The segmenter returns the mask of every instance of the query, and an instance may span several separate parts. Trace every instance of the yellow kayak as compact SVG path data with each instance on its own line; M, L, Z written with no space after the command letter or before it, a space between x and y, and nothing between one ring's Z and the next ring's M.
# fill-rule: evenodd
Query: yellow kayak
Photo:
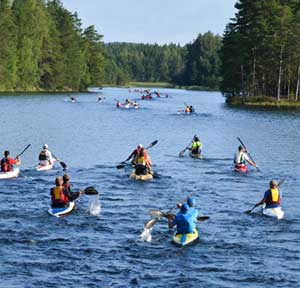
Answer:
M172 242L176 245L181 247L195 244L196 243L199 241L199 235L197 229L195 229L193 233L183 234L176 234L176 233L173 235Z
M136 175L135 170L135 169L131 172L130 177L130 179L145 181L148 181L153 179L153 175L149 173L144 175L145 174L140 175Z
M189 152L190 157L200 159L204 158L203 157L202 155L198 153L194 154L190 152L190 154Z

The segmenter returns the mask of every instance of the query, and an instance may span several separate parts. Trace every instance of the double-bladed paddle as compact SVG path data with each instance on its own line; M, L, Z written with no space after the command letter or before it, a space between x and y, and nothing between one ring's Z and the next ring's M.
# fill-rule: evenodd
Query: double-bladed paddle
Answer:
M116 166L117 169L121 169L125 167L127 167L125 166L129 164L126 164L126 161L122 161L124 162L120 162L122 163ZM154 141L148 145L145 149L147 149L151 148L157 144L158 142L158 140L156 140Z
M97 195L99 194L97 190L92 186L85 188L83 192L85 192L82 194L89 195Z
M256 165L256 163L248 151L245 145L242 140L238 137L237 138L237 139L241 144L246 151L248 155L252 162ZM260 169L256 166L255 166L258 172L261 172Z
M22 152L18 154L15 158L17 158L21 156L31 145L32 144L28 144L23 150Z
M186 146L183 150L179 152L178 156L181 157L183 157L186 150L190 149L190 145L194 142L192 141L187 145L189 146ZM195 134L193 138L197 135Z
M246 211L243 213L250 214L251 214L256 207L259 207L255 205L254 205L252 209ZM281 179L283 180L280 180L279 184L278 182L278 187L279 187L285 182L285 178Z
M175 215L167 212L167 213L164 212L160 210L150 210L149 213L152 217L156 218L160 218L164 217L166 218L175 217ZM211 217L207 216L198 216L197 219L197 221L205 221L209 219Z

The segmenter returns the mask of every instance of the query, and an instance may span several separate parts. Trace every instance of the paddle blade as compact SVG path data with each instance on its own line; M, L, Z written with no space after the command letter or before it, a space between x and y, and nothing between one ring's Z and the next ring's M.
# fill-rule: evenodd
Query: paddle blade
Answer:
M158 140L153 141L150 145L148 145L146 149L148 149L154 146L158 143Z
M60 164L63 169L66 170L67 168L67 164L62 161L59 161Z
M147 229L151 229L158 221L158 219L153 219L149 220L149 221L145 223L144 228Z
M150 210L149 213L149 215L153 217L158 218L164 217L165 213L159 210Z
M208 216L198 216L197 219L197 221L206 221L207 220L211 218Z
M123 164L120 164L115 167L118 169L122 169L127 165Z
M95 195L100 194L98 192L94 187L90 186L91 187L87 187L84 191L85 194L88 195Z
M252 209L250 210L248 210L243 213L247 214L251 214L252 213Z
M178 155L179 157L183 157L186 150L185 148L184 150L180 151Z

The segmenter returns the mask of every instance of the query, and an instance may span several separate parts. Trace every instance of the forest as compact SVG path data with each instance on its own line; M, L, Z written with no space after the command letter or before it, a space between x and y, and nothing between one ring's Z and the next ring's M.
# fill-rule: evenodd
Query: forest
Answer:
M155 44L111 43L104 44L102 35L96 31L94 25L84 28L77 13L72 13L65 8L60 0L0 0L0 91L4 92L27 91L85 91L89 86L114 85L125 85L131 81L148 82L168 82L174 85L187 86L193 85L218 89L220 81L220 59L219 55L222 44L222 38L209 32L199 36L190 43L182 47L176 44L161 45Z
M221 52L221 73L222 77L221 86L221 91L230 98L235 98L233 96L246 99L256 99L267 96L273 101L299 101L300 75L300 0L239 0L235 6L237 10L236 16L232 19L226 28L223 39L223 44Z

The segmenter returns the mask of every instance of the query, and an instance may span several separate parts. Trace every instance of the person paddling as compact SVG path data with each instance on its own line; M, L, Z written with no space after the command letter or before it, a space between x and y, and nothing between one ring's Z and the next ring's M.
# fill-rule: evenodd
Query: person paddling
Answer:
M142 148L141 149L136 160L136 167L135 171L136 175L146 175L147 173L151 172L151 168L152 164L151 160L146 150L147 149Z
M119 101L117 101L116 106L117 108L121 108L122 107L122 103Z
M184 111L184 112L188 114L192 111L190 111L190 106L187 105Z
M43 150L40 152L39 157L39 165L43 166L52 165L54 164L55 159L52 155L52 154L48 149L48 145L46 144L43 145Z
M70 191L64 187L64 184L63 177L60 176L56 178L55 182L56 186L52 188L51 187L50 193L52 202L51 207L54 208L64 208L68 206L70 201L74 201L81 193L80 191L78 194L79 195L71 195L71 198L68 194Z
M63 176L63 180L64 194L68 197L70 201L74 201L76 199L82 194L85 192L81 191L77 192L73 192L71 191L70 176L68 174L64 174Z
M137 159L140 152L143 147L143 145L141 144L139 144L136 149L133 150L133 151L124 162L121 163L124 163L128 161L132 158L134 159L131 161L132 165L136 165L137 163Z
M196 135L195 135L192 142L191 147L190 149L189 147L189 149L193 155L200 154L201 154L203 145L202 144L200 141L199 137Z
M257 164L250 160L250 159L245 148L244 147L240 145L236 154L234 158L235 170L238 171L246 172L247 170L246 162L247 164L248 162L251 166L256 167L257 167Z
M193 233L196 229L196 217L197 219L196 213L190 213L189 209L190 209L187 203L185 203L180 207L180 211L176 214L178 215L175 216L171 214L167 216L168 218L168 228L172 228L176 226L176 234L184 234Z
M255 204L254 208L255 208L261 205L264 205L265 214L273 214L279 219L283 218L284 214L280 206L281 204L281 194L279 188L278 182L275 180L271 180L269 184L269 189L265 192L262 200L256 204Z
M15 164L15 166L19 166L21 163L20 157L16 157L16 159L10 158L10 153L7 149L4 153L4 157L1 161L1 172L12 172Z

